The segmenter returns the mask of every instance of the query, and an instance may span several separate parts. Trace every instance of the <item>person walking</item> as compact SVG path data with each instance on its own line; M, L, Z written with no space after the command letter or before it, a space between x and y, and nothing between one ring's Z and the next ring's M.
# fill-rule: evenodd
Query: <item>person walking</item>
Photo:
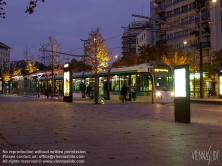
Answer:
M123 97L122 98L122 102L126 101L126 97L127 89L125 81L124 81L121 91L121 93Z

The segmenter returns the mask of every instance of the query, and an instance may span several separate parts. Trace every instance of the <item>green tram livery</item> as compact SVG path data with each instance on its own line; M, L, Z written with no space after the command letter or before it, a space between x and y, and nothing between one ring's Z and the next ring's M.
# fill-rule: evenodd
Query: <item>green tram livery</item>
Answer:
M171 67L169 65L160 63L153 65L148 63L127 67L106 69L106 70L98 73L99 89L99 94L103 96L104 99L109 100L119 100L119 98L123 82L125 82L127 87L127 91L126 100L130 101L145 102L151 102L153 101L159 103L169 103L173 102L174 98L173 87L173 75ZM90 97L94 92L95 78L94 73L86 72L80 72L78 73L73 73L72 85L73 93L73 97L80 97L78 98L86 97ZM54 79L55 86L61 90L63 86L60 84L63 84L63 75L56 75ZM44 83L45 77L41 77L41 88ZM153 98L151 97L153 93Z

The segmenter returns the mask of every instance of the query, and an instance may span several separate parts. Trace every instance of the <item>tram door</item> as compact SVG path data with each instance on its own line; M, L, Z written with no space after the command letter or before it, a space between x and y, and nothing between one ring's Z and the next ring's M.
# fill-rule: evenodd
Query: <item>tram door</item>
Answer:
M99 79L99 94L104 100L105 96L105 91L104 84L105 80L103 79L106 79L102 76L100 76Z
M130 101L131 100L130 87L130 75L121 75L120 78L120 88L121 86L120 90L120 92L125 81L126 84L127 90L126 96L126 100Z
M104 86L104 99L109 100L109 90L108 85L109 87L107 77L104 77L103 88Z

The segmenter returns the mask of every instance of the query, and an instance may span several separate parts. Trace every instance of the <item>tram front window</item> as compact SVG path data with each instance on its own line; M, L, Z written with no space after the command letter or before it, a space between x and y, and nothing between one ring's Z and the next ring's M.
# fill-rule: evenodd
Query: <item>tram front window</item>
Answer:
M156 77L155 80L155 84L156 90L167 91L172 91L173 89L173 81L172 77Z

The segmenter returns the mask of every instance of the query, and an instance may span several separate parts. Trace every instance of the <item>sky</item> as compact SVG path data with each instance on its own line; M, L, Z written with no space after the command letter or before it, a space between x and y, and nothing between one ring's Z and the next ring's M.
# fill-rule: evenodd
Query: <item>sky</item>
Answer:
M38 60L40 44L48 43L48 37L51 36L57 40L60 44L60 52L79 55L83 55L83 43L80 39L87 39L90 32L99 27L110 51L111 58L110 62L115 61L115 55L121 56L121 36L123 32L123 27L127 27L130 22L143 20L141 18L133 17L132 14L136 14L148 16L150 15L150 0L45 0L45 3L39 2L38 3L33 14L29 14L25 13L26 8L29 0L4 0L8 4L4 8L4 12L6 12L6 18L4 19L0 18L0 42L1 42L11 47L10 60L13 61L25 59L24 49L28 47L28 54ZM65 56L70 60L74 57L69 56Z

